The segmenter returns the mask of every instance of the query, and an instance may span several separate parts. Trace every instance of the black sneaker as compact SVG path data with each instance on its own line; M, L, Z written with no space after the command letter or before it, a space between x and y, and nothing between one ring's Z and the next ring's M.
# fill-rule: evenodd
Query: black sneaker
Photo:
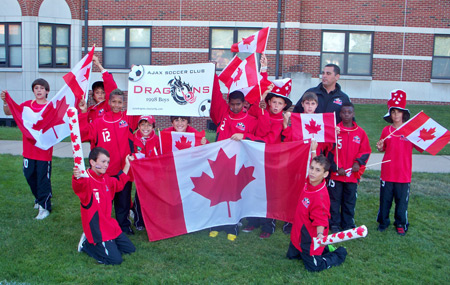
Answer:
M385 228L383 228L379 225L377 229L379 232L383 232L387 229Z
M134 231L130 228L132 227L127 227L129 228L122 229L123 232L128 235L134 235Z
M397 227L396 229L397 233L401 236L405 236L406 234L406 232L404 228L402 227Z

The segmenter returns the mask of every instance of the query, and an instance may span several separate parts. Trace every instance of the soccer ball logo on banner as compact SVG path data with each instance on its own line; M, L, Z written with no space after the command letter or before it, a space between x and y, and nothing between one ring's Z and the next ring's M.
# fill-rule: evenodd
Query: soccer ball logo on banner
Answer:
M136 65L134 66L133 66L129 75L129 81L136 82L140 80L144 75L144 67L140 65Z

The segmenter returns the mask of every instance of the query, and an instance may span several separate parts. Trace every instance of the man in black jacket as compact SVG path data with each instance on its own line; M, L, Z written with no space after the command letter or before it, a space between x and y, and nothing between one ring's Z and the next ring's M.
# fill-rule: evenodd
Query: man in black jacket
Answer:
M339 113L342 105L347 102L350 102L349 96L342 91L340 86L337 82L340 76L340 69L337 65L333 64L327 64L324 68L322 72L322 82L317 87L309 88L306 92L310 91L316 93L318 97L318 106L315 111L315 113L335 112L336 118L336 123L339 123L341 120L339 116ZM302 98L297 103L293 111L295 113L303 113L303 108L301 105Z

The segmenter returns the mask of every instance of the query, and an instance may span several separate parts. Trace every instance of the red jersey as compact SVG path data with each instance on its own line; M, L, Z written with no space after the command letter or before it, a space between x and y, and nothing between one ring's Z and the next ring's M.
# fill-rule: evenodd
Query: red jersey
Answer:
M86 120L87 116L79 116L82 141L88 141L95 147L102 147L109 151L110 157L110 164L107 171L108 175L112 176L118 173L125 166L125 157L134 151L133 142L133 130L136 129L139 116L127 116L125 112L114 113L112 112L106 112L103 117L97 119L89 124Z
M330 201L328 192L325 181L324 179L318 186L312 186L308 181L300 195L297 207L294 221L291 232L291 242L301 252L307 253L311 256L316 255L321 255L325 247L320 247L315 250L314 249L313 237L317 237L317 227L321 226L325 227L323 235L328 236L328 220L331 216L329 211L330 207Z
M233 134L238 133L244 134L244 139L258 140L262 140L261 137L256 135L257 128L261 128L258 132L259 134L263 134L264 127L258 124L258 120L242 110L237 114L233 113L225 101L221 92L220 91L220 87L217 75L215 75L211 106L210 116L212 120L217 126L217 136L216 141L224 140L230 138Z
M120 235L122 231L116 219L111 217L112 203L115 193L121 191L124 187L125 183L129 180L128 176L122 172L119 173L119 177L117 178L106 175L98 175L89 168L87 171L89 178L78 178L72 177L72 186L75 193L80 198L80 208L83 230L89 243L94 244L114 239Z
M340 133L337 137L337 143L329 153L328 158L331 162L331 174L330 179L343 182L358 183L358 178L353 171L351 172L349 178L347 175L343 176L338 175L337 170L342 167L344 170L351 169L355 161L361 165L366 165L370 155L371 149L366 132L354 122L351 128L345 128L342 121L337 125L340 129ZM336 159L336 145L338 150L338 154ZM338 161L339 165L336 165L336 160Z
M412 174L412 150L414 146L418 151L422 152L423 150L415 146L402 135L394 133L387 138L395 129L392 125L385 127L382 131L380 139L386 138L384 141L384 149L385 153L382 161L390 160L390 162L383 163L381 166L381 180L390 182L405 183L410 183Z
M268 130L262 138L266 143L274 144L275 143L281 143L282 139L281 135L283 130L283 113L274 114L270 111L268 106L266 110L264 110L264 115L262 109L254 105L249 109L249 114L258 118L259 122L263 120L266 122L265 125L268 129ZM260 136L261 134L259 132L261 128L258 128L258 132L256 135Z
M160 154L160 149L159 138L156 134L154 130L152 132L147 138L143 137L142 136L141 132L139 130L133 135L134 152L133 156L138 159L140 159L146 157L152 157L156 156ZM156 151L157 153L154 152Z
M53 146L47 150L43 150L35 146L35 140L29 139L22 135L23 147L23 157L25 158L43 161L52 161ZM37 113L41 111L47 104L39 104L34 100L30 100L23 102L20 106L23 110L23 107L29 107L33 112Z

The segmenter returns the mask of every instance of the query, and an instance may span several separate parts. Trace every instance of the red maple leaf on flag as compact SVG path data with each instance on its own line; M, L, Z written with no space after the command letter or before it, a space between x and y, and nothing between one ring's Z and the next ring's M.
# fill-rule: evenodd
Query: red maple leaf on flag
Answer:
M347 234L346 235L350 238L354 237L353 236L352 232L347 232Z
M184 135L179 138L181 139L175 142L175 147L179 150L190 148L192 147L192 141L188 141L187 139Z
M242 76L243 72L241 68L238 67L237 71L232 75L235 75L234 77L232 76L232 81L233 81L232 83L236 82L236 86L237 85L237 81L239 81L241 76Z
M42 119L38 120L34 125L33 123L32 129L39 131L40 129L44 133L51 128L54 132L57 139L58 136L54 128L56 126L65 123L63 119L69 106L66 102L66 98L64 96L63 99L56 101L56 109L51 101L47 106L44 111L41 115Z
M74 144L75 143L78 137L78 136L73 133L71 133L71 140Z
M253 177L254 167L252 166L248 167L242 166L237 175L235 175L236 159L236 154L230 159L221 148L218 153L217 157L215 161L208 159L213 174L213 178L203 172L200 177L190 177L194 185L193 191L210 200L211 201L210 206L211 207L223 202L227 202L228 210L228 216L231 217L230 204L231 201L235 202L241 199L241 193L248 184L256 178Z
M357 232L358 235L363 236L363 235L365 231L366 230L362 227L358 227L356 232Z
M247 38L243 38L243 44L246 45L250 45L253 41L255 37L255 35L253 35Z
M74 146L74 150L76 151L80 150L80 146L81 145L77 144L75 145Z
M317 125L316 121L313 119L311 119L309 123L310 124L305 124L305 127L309 134L318 134L318 133L321 129L321 125Z
M75 165L76 164L81 164L82 158L78 156L74 158Z
M75 114L76 113L72 110L70 108L67 112L67 113L70 118L74 116Z
M435 134L436 130L436 127L432 128L431 127L428 131L426 128L424 128L421 130L420 131L418 143L422 138L423 141L432 140L435 138L434 132Z
M338 235L338 238L342 240L345 236L346 235L342 232L341 231Z

